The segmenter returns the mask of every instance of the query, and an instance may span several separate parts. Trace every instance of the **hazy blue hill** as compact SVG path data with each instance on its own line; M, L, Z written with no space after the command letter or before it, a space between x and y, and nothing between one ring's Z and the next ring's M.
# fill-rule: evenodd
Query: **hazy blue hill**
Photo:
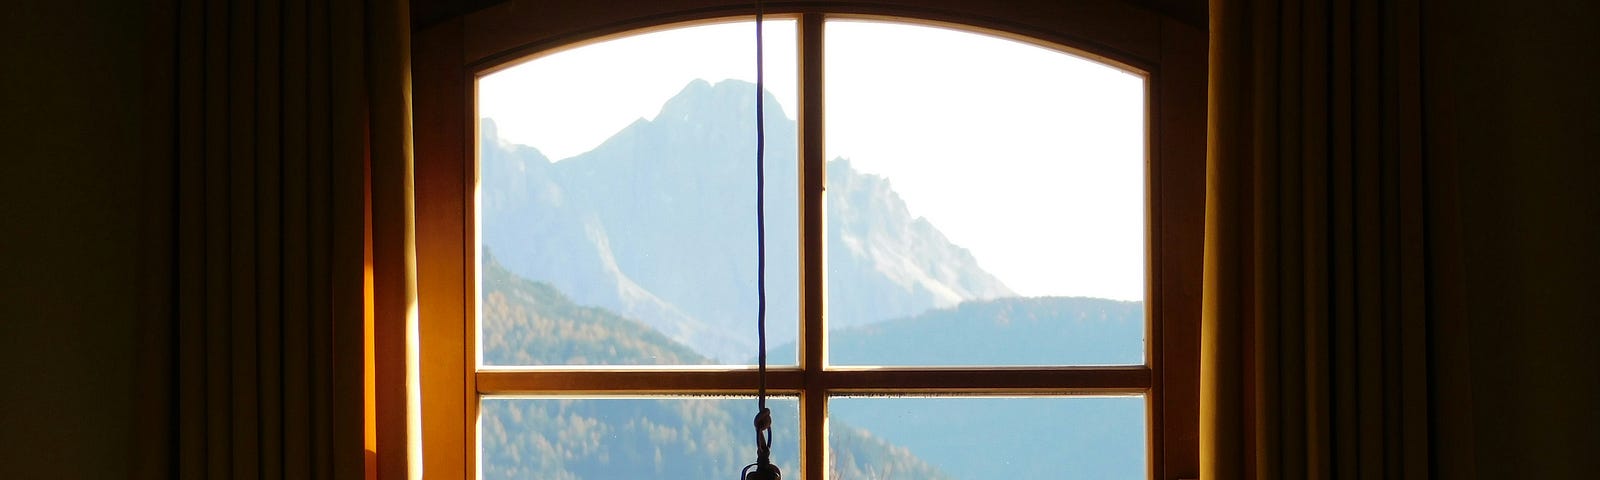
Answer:
M1111 478L1143 478L1144 410L1141 402L1132 398L1074 398L1043 406L1047 411L1017 407L1024 404L1039 407L1042 400L979 398L975 399L910 399L841 403L830 410L831 419L870 431L875 437L899 446L959 479L986 479L1002 473L1007 477L1104 479ZM876 324L831 330L828 349L832 365L978 365L1143 364L1144 316L1143 303L1079 297L1014 297L965 303ZM1069 472L1056 471L1056 463L1067 458L1079 467ZM995 438L972 438L997 428L1005 433ZM773 349L781 355L794 350L791 342Z
M999 398L991 397L951 397L903 398L837 399L830 404L830 421L870 432L873 438L895 445L956 479L977 480L1012 478L1037 478L1085 480L1136 480L1146 478L1145 404L1138 397ZM851 441L834 437L834 445L844 445Z
M832 363L843 365L1094 365L1143 363L1144 316L1143 303L1080 297L1015 297L993 300L963 302L955 307L933 310L911 317L832 331L829 348Z
M730 80L714 84L695 80L665 104L654 119L636 121L589 152L553 163L533 148L502 143L493 120L483 120L480 149L483 241L513 273L551 284L580 304L600 306L642 322L702 354L728 362L748 358L755 350L749 327L755 316L754 122L754 85ZM968 251L952 244L924 219L912 217L886 179L857 173L845 161L828 162L828 208L830 315L836 325L860 325L954 305L959 301L1010 296L1005 286L979 267ZM767 109L768 290L772 340L780 342L794 339L798 298L795 122L777 108ZM768 106L778 105L769 93Z
M750 399L657 400L491 399L483 402L483 477L493 479L609 479L613 478L694 479L731 477L753 458L752 435L748 426L755 407ZM493 252L485 251L483 272L485 356L509 354L498 362L531 365L566 364L637 364L660 358L676 364L704 364L710 361L643 324L603 309L577 305L549 284L522 279L501 266ZM939 479L950 478L906 450L845 424L839 424L836 469L842 472L874 472L887 466L916 478ZM773 408L779 437L774 441L774 459L787 472L798 472L798 453L794 440L799 423L791 400L787 408ZM889 478L849 475L840 478Z

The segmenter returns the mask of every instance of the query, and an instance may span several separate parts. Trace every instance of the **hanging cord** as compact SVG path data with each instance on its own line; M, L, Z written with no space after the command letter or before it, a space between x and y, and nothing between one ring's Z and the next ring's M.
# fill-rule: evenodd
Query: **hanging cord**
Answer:
M765 245L764 236L764 105L763 44L761 2L758 0L756 15L756 135L756 172L758 248L758 304L759 382L758 403L761 411L766 413L766 368L767 364L766 335Z
M767 405L766 290L765 286L764 181L764 85L762 17L762 4L760 0L756 0L756 180L756 200L758 247L758 412L754 420L756 439L757 458L755 463L746 466L740 474L743 480L781 480L781 471L769 461L772 437L771 426L772 422L770 410Z

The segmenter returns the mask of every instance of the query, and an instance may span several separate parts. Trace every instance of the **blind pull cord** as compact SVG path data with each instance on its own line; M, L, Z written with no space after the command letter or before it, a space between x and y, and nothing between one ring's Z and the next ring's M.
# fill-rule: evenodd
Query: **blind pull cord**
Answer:
M770 409L766 405L767 393L766 302L765 274L764 195L764 88L763 63L762 0L756 0L755 30L756 34L756 206L758 257L758 371L759 382L758 393L758 412L754 419L757 457L755 463L746 466L741 473L742 480L781 480L781 472L770 460L772 438Z

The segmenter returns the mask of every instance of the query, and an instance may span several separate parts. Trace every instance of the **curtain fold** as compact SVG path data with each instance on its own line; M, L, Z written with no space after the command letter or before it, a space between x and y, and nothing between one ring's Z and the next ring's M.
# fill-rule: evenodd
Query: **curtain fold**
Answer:
M1449 372L1466 365L1441 363L1465 358L1454 267L1459 264L1450 239L1456 205L1449 162L1423 151L1419 43L1421 24L1415 0L1299 1L1212 0L1206 226L1202 323L1201 478L1470 478L1471 453L1455 442L1439 442L1436 426L1466 423L1471 390Z
M138 474L144 478L319 478L408 477L419 473L406 449L414 435L415 356L406 339L415 326L410 210L411 161L406 3L398 1L349 1L267 0L220 2L165 0L150 6L150 156L170 159L156 184L170 186L151 203L151 223L172 248L146 261L154 266L145 335ZM376 357L377 376L401 377L394 388L375 390L368 371ZM397 421L381 428L368 421L368 412Z

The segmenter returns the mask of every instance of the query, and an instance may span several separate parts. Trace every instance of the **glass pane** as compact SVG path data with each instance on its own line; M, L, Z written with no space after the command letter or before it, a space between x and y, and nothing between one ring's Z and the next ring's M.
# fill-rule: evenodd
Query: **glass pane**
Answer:
M478 80L482 362L488 365L673 365L753 363L756 353L757 287L756 282L754 25L743 22L679 28L595 43L547 55L484 76ZM794 21L767 22L766 167L768 318L771 342L791 341L796 337L798 304L798 239L796 154ZM794 364L792 354L768 359L775 364Z
M1059 51L1005 39L947 29L878 22L838 21L826 24L827 282L831 365L1091 365L1144 363L1144 167L1144 77Z
M751 423L756 411L755 399L722 397L611 398L601 399L488 397L481 402L480 423L481 469L483 479L628 479L699 480L711 478L737 478L739 470L755 460L754 435ZM793 398L769 398L768 405L774 415L773 461L788 476L800 478L798 451L798 402Z
M1145 398L1135 397L1062 397L1040 398L949 397L937 398L833 398L829 403L830 479L898 478L976 480L1011 478L1089 479L1143 479L1147 477Z

